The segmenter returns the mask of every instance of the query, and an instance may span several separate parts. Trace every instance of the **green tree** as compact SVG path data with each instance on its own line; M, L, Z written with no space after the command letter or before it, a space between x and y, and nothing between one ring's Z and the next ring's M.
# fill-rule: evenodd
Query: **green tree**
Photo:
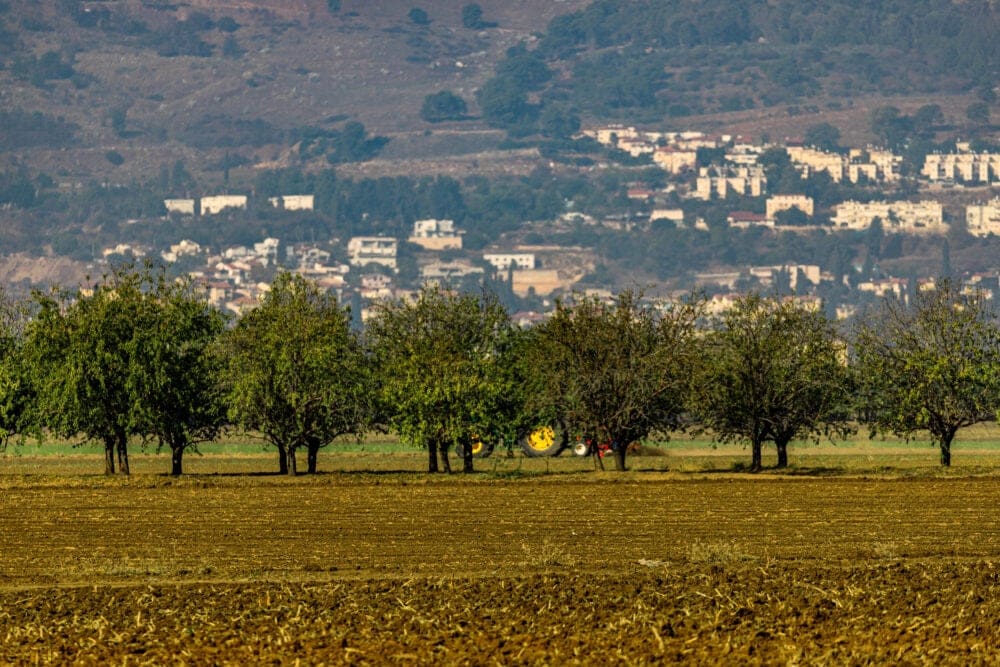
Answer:
M171 453L171 474L177 476L183 473L183 455L189 449L196 449L198 443L215 440L225 422L226 412L223 400L218 357L212 351L212 347L222 332L225 324L222 314L198 294L190 281L169 281L162 270L144 294L131 340L126 346L130 363L125 386L132 400L130 423L136 432L169 448Z
M933 127L943 124L944 120L943 112L940 106L936 104L928 104L920 107L914 114L913 119L915 130L924 136L933 137Z
M695 302L674 305L662 311L645 302L640 291L623 291L611 302L581 296L570 301L559 301L550 319L539 325L527 366L535 369L526 403L526 411L559 416L572 432L596 442L611 442L617 470L625 470L627 447L655 432L666 433L677 426L684 407L687 379L695 353L695 325L701 306Z
M431 21L427 12L421 8L415 7L409 10L408 15L409 20L415 25L424 26L429 25Z
M888 432L907 437L918 431L927 430L939 446L942 466L951 465L951 446L958 430L995 417L1000 406L1000 333L988 304L980 294L964 295L958 284L944 279L934 290L918 292L910 306L889 298L859 326L856 336L854 358L860 384L859 411L874 433Z
M539 130L544 136L557 139L570 139L579 131L581 124L580 118L571 107L561 104L546 104L542 109L539 120Z
M461 120L465 118L467 113L467 105L465 100L448 90L443 90L436 93L430 94L425 97L420 114L425 121L434 123L449 120Z
M752 456L751 471L762 469L762 450L765 442L775 442L779 469L788 466L787 445L794 439L845 431L850 415L850 385L841 345L831 324L821 312L809 310L790 301L764 298L756 294L741 297L719 320L704 342L704 355L694 379L692 404L696 419L721 441L750 443Z
M342 436L352 434L360 436L371 422L374 402L369 365L356 334L350 327L350 312L339 306L336 298L300 276L280 272L260 305L242 316L225 338L221 349L226 360L230 414L234 421L243 428L259 432L279 451L279 471L293 475L297 473L296 452L305 448L308 458L308 472L316 473L318 451Z
M886 146L893 149L897 149L903 146L913 130L913 118L901 114L898 108L890 106L876 108L872 113L870 124L872 132L883 141Z
M966 116L968 120L979 125L988 125L990 122L990 106L985 102L975 102L966 107Z
M497 65L496 77L513 81L521 90L528 91L536 90L552 78L553 73L544 60L537 53L527 51L522 44L508 50L506 58Z
M378 304L366 330L376 364L382 404L390 427L407 442L428 449L428 472L438 472L438 455L444 472L451 472L448 451L454 446L463 446L463 471L473 472L471 439L496 431L500 406L512 394L505 352L512 330L507 312L495 297L445 292L436 287L425 287L414 302L398 301Z
M37 424L70 439L81 434L87 439L102 442L105 449L105 474L114 474L116 453L119 473L129 474L128 438L138 433L132 417L134 398L129 389L129 375L132 364L131 344L142 311L143 291L149 281L129 267L114 270L91 290L81 290L74 294L64 292L36 293L35 300L38 311L28 326L25 348L33 389L38 397L35 410Z
M481 30L487 28L496 27L496 22L488 22L483 20L483 11L479 4L475 3L471 3L463 6L461 15L462 25L466 28L474 30Z
M477 99L484 119L493 126L505 128L531 125L534 121L537 108L528 103L525 90L515 81L509 78L496 77L486 82L477 93Z
M126 136L128 105L121 105L113 108L109 113L109 118L112 129L118 137L122 137Z
M804 139L806 144L813 146L819 149L831 152L838 152L842 149L839 144L841 136L839 129L828 123L821 123L809 126L806 130Z
M225 36L222 47L222 55L227 58L238 59L242 57L245 53L245 49L241 47L238 41L232 34Z
M26 303L13 299L0 288L0 451L4 451L12 437L32 430L31 419L31 409L35 402L24 357L25 330L28 320Z

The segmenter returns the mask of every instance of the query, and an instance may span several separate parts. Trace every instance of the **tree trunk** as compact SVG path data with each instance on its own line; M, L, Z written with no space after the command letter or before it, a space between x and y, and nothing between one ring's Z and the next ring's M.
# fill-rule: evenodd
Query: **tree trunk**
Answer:
M130 471L127 448L127 434L123 431L117 431L115 434L117 448L118 466L119 473L125 475L129 475Z
M614 455L616 470L619 471L626 471L626 457L628 446L614 441L612 450Z
M429 456L428 465L428 473L437 473L439 469L438 466L438 445L436 440L431 440L427 442Z
M315 474L317 471L317 464L318 454L320 447L318 444L309 444L307 450L307 469L309 474Z
M470 440L466 440L463 444L462 452L463 464L463 473L473 473L474 471L473 455L472 450L472 443Z
M279 474L288 474L287 456L287 452L286 448L282 445L277 445L279 466Z
M593 444L593 440L587 440L588 446L595 463L595 469L599 468L602 472L606 470L603 462L603 457L599 448Z
M105 475L115 475L115 444L113 440L105 439L104 443L105 449Z
M788 467L788 457L787 448L788 440L776 440L775 442L777 453L777 465L776 467L780 469Z
M762 441L752 441L752 462L750 470L752 472L759 472L762 468Z
M184 450L184 446L171 446L171 465L172 463L171 472L171 476L180 476L182 473L182 463Z
M449 447L448 443L441 443L439 447L439 452L442 468L442 472L449 475L452 471L451 470L449 455Z
M951 463L951 444L953 435L940 438L941 466L950 467Z
M291 446L286 449L286 459L287 463L286 468L286 473L291 476L297 476L296 447Z

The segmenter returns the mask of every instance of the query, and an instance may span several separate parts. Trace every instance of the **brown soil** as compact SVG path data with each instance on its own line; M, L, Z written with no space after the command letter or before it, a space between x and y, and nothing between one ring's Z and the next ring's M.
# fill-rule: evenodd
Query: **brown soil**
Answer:
M176 480L142 474L131 479L6 477L0 503L0 663L86 664L133 662L372 664L392 662L641 664L668 661L763 663L986 663L997 653L1000 610L995 563L1000 555L999 488L993 479L947 478L900 480L738 478L678 480L663 474L575 474L504 480L400 473L344 473L307 478L200 476Z

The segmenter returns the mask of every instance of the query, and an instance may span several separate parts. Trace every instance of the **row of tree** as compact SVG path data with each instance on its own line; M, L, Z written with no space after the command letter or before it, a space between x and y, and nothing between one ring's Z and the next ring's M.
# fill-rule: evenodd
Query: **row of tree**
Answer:
M6 303L0 345L0 421L5 437L50 434L104 443L106 473L129 473L128 444L139 440L170 449L173 474L181 474L184 453L230 426L261 434L278 451L281 472L297 473L296 453L306 451L310 473L316 470L318 451L341 438L386 429L428 452L428 471L451 471L449 452L461 451L464 471L472 471L475 443L492 439L514 442L550 424L590 442L611 444L618 470L625 470L628 444L682 429L704 430L720 441L750 444L753 470L760 470L764 445L775 444L779 467L787 466L789 442L846 433L858 423L903 436L927 430L939 444L942 465L950 465L951 444L959 428L994 417L1000 406L1000 329L979 298L963 294L949 282L916 295L911 305L888 300L846 338L823 314L790 300L746 295L720 316L709 317L698 297L664 306L628 290L609 300L579 296L558 303L552 317L532 328L517 327L497 298L426 287L414 299L379 303L361 331L352 328L349 310L299 275L280 273L261 304L232 323L205 302L192 282L168 280L163 272L147 267L118 269L89 290L35 294L30 303Z

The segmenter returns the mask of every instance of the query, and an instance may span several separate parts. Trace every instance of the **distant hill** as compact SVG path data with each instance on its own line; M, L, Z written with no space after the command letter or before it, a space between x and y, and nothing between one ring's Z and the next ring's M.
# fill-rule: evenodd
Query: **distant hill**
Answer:
M477 121L475 90L493 75L493 68L507 49L541 31L555 15L585 6L584 1L516 0L478 3L490 28L473 29L463 26L460 4L438 0L417 3L308 0L252 0L161 2L130 0L99 2L4 0L0 5L0 111L18 115L20 121L39 115L38 123L13 140L0 132L0 170L26 166L62 179L144 179L180 159L197 176L222 176L221 161L230 161L235 175L242 166L297 160L292 147L305 137L339 132L348 121L362 122L371 136L389 136L390 155L481 151L495 149L503 135ZM446 89L467 100L473 120L431 126L419 116L425 96ZM451 142L424 135L431 129L450 137L457 128L470 135ZM53 145L51 127L75 130ZM427 22L415 23L409 12L419 5Z
M871 138L868 119L873 108L891 103L908 112L930 103L942 106L944 125L964 122L967 106L994 97L1000 68L1000 11L996 2L938 0L855 2L692 0L495 0L478 3L481 26L467 27L462 4L443 0L367 2L356 0L111 0L102 2L3 0L0 4L0 109L19 122L17 135L0 131L0 170L25 167L63 179L143 180L179 160L201 180L220 180L256 166L323 163L349 121L363 123L368 138L383 145L379 160L342 168L370 175L432 171L524 171L524 152L498 153L506 133L567 132L579 123L617 121L679 128L726 129L778 138L800 136L811 123L831 122L854 144ZM446 89L468 104L465 119L431 124L420 116L425 97Z

